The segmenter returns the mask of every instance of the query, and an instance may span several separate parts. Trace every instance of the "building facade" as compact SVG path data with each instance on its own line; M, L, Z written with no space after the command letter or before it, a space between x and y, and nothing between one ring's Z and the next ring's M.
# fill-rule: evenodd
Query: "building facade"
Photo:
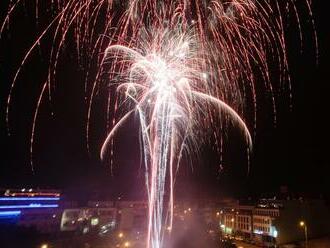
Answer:
M248 206L239 205L232 208L228 208L223 210L220 215L219 222L222 233L222 235L236 238L240 238L246 241L251 242L268 247L278 246L302 240L304 240L304 231L299 225L300 221L304 221L309 228L308 234L309 238L318 237L330 233L330 223L326 220L330 219L329 211L322 200L287 200L265 199L261 199L257 204Z
M41 233L47 233L59 231L59 226L62 212L60 209L60 200L61 192L54 190L44 190L26 189L24 188L19 190L13 189L6 189L0 199L0 223L3 225L11 224L28 228L32 228Z

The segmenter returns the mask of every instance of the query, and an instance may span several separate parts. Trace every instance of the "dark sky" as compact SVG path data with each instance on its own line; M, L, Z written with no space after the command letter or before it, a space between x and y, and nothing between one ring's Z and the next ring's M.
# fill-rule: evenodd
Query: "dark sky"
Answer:
M143 187L143 173L140 167L139 158L138 135L134 121L119 136L115 150L115 165L114 176L110 175L109 166L101 163L97 158L100 144L100 134L104 135L104 118L102 110L93 112L91 152L87 153L85 136L86 118L86 108L84 104L83 79L75 66L75 56L69 52L65 54L57 84L55 100L52 105L44 101L38 118L34 158L35 174L31 172L29 146L33 113L41 85L41 79L45 76L47 63L42 59L42 51L34 56L24 68L13 95L10 125L12 134L8 137L5 121L5 107L11 79L21 57L35 37L35 19L26 6L11 21L10 30L5 32L0 44L0 187L23 187L27 186L65 188L80 190L98 189L103 188L115 193L128 192L132 195L141 194ZM229 131L228 139L224 148L225 153L222 173L218 173L219 162L216 154L205 147L193 172L187 163L183 163L178 182L178 192L209 195L221 193L245 196L275 191L282 185L287 185L290 190L318 195L323 194L330 195L330 185L326 171L329 164L329 109L328 96L330 88L329 75L330 62L329 49L329 33L326 16L327 10L325 1L314 0L313 7L319 44L319 56L317 65L312 30L306 14L302 19L303 35L303 52L300 54L299 35L293 23L286 28L287 34L288 57L290 66L292 83L292 109L288 100L289 91L277 93L277 123L274 127L269 99L265 96L259 99L257 117L257 129L253 152L250 158L250 173L246 174L248 165L242 141L234 131ZM3 21L7 1L1 1L0 18ZM55 115L51 116L50 109L54 110Z

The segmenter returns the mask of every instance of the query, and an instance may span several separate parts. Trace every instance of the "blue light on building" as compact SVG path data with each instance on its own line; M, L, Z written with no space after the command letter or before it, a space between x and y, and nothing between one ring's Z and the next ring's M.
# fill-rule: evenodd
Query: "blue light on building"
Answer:
M21 211L0 211L0 218L5 218L18 217L21 213Z
M272 237L277 238L278 237L278 233L277 229L273 226L271 226L270 231L271 236L274 236Z
M0 206L0 209L19 209L36 208L56 208L60 205L56 204L42 204L30 203L32 204L24 205L6 205Z
M0 201L57 201L61 199L58 197L0 197Z

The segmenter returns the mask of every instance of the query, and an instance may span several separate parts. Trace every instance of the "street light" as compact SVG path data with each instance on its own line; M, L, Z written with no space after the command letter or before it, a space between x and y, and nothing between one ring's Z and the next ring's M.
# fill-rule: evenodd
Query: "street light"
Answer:
M308 238L307 229L307 225L304 221L300 221L299 226L300 224L300 227L304 228L305 238L305 248L308 248Z

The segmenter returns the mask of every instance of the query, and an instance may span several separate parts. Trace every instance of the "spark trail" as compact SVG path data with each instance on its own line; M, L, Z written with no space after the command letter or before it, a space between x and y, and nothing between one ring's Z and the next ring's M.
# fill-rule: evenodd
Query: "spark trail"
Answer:
M51 50L45 53L48 61L48 74L44 81L40 95L38 99L31 134L31 165L32 167L34 134L40 105L46 96L51 102L56 88L56 79L59 64L67 43L74 43L79 64L84 66L86 102L88 106L86 132L88 149L89 149L90 121L92 117L93 103L99 89L107 90L107 121L108 133L101 149L101 159L106 160L112 153L114 135L133 115L140 120L141 148L144 162L149 205L147 247L158 248L162 247L164 226L172 226L174 197L173 193L175 173L179 165L183 152L188 149L192 151L197 151L202 127L212 129L214 137L217 142L216 148L221 155L223 128L217 128L224 120L230 121L240 129L249 149L252 145L251 135L241 116L248 104L254 109L253 132L256 128L257 85L261 84L272 96L274 122L276 109L274 87L286 87L284 83L289 82L288 65L286 53L284 22L287 15L293 13L300 29L300 17L295 0L289 0L279 3L275 1L233 0L130 0L125 1L105 0L53 0L49 1L35 1L35 14L41 19L47 20L31 46L26 53L14 75L7 102L7 125L10 133L10 110L13 99L12 95L23 73L22 69L32 55L51 36ZM24 4L25 0L17 0L10 3L0 31L0 38L4 35L12 17ZM277 66L279 84L274 84L271 80L270 61ZM309 13L313 24L311 1L301 3ZM42 9L47 11L48 17L43 17Z
M123 69L118 76L123 77L122 82L118 84L117 91L125 96L122 101L126 101L128 113L118 121L109 134L101 150L101 158L104 159L109 143L118 129L122 127L123 123L128 120L129 115L136 113L140 120L142 140L142 147L145 161L146 179L149 203L149 221L147 247L161 247L163 228L166 224L172 229L173 211L173 170L179 166L179 160L178 156L188 135L193 135L193 129L200 122L198 112L203 103L212 104L219 112L223 111L235 120L244 133L248 144L252 144L249 132L244 122L234 110L224 102L217 98L202 91L208 80L200 67L205 62L198 46L199 42L194 40L194 34L187 35L183 33L175 34L162 27L163 32L157 34L158 26L149 39L138 39L142 43L134 45L141 48L141 53L122 45L113 45L106 48L105 62L114 55L120 61L124 61ZM170 184L169 191L169 205L170 212L169 223L163 223L163 212L166 177L169 171Z

